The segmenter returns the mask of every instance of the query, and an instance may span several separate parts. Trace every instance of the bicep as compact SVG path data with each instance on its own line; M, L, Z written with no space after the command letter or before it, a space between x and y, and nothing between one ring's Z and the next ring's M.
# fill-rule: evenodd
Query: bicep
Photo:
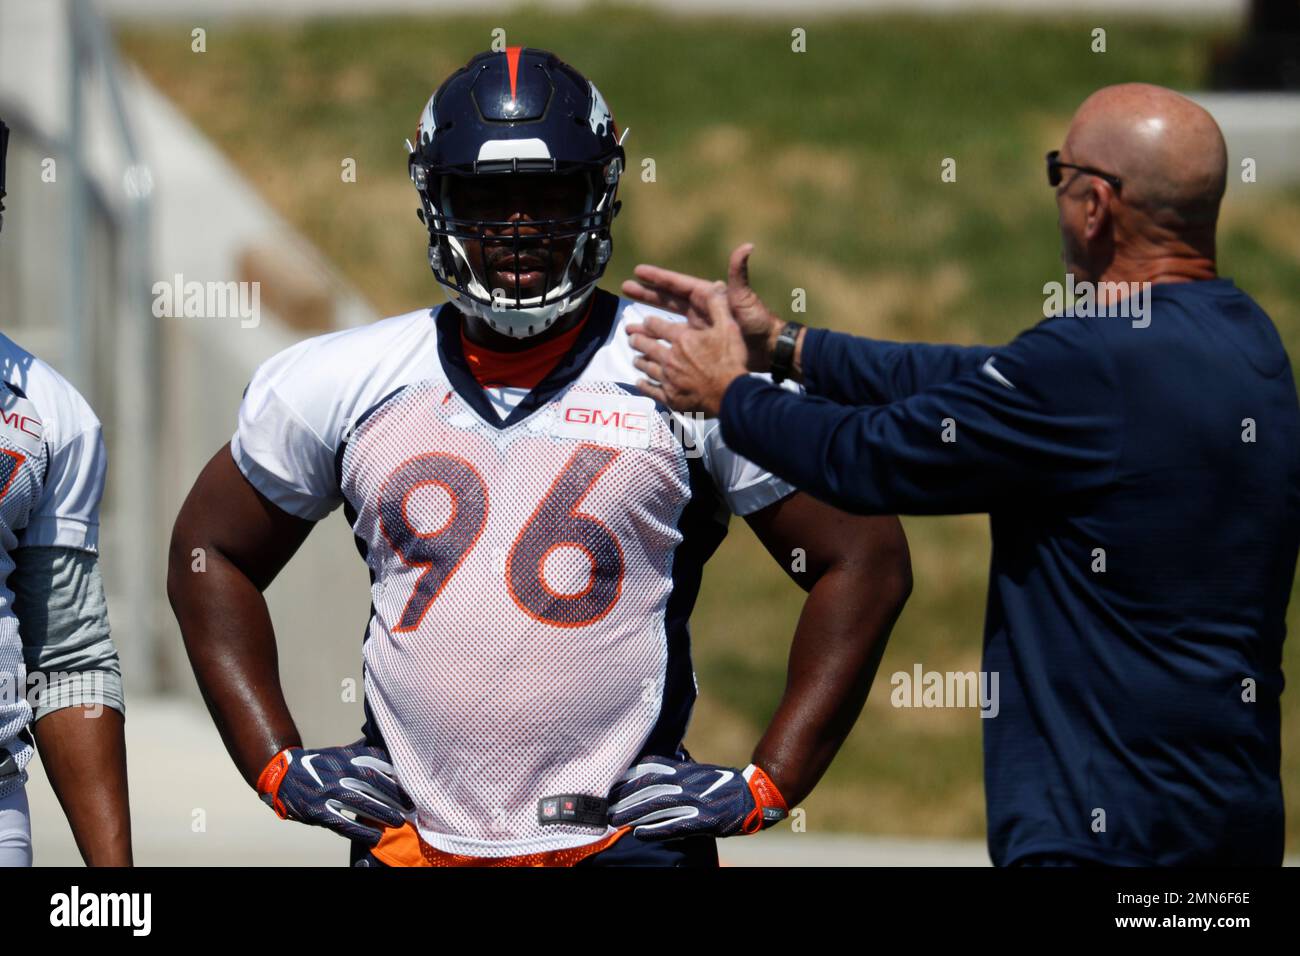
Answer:
M809 591L830 568L838 566L862 571L910 586L910 559L905 535L897 517L853 515L839 510L804 493L795 493L746 517L747 522L771 556L802 589Z
M238 570L261 591L268 586L305 540L315 522L288 513L261 494L239 470L227 444L217 452L199 475L177 518L172 537L170 559L173 576L180 569L194 570L214 559L228 563Z

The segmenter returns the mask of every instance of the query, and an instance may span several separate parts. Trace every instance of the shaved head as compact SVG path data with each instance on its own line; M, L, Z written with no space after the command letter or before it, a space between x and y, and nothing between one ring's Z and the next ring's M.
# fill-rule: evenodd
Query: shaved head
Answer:
M1121 180L1118 191L1097 177L1062 170L1069 174L1057 193L1066 263L1073 271L1092 278L1118 273L1141 279L1145 263L1167 265L1172 260L1196 260L1213 268L1215 227L1226 184L1227 148L1217 123L1205 109L1172 90L1141 82L1105 87L1088 97L1075 113L1060 154L1062 162L1097 168Z
M1215 221L1226 183L1227 148L1217 123L1206 110L1178 93L1151 84L1131 83L1103 88L1089 97L1075 113L1063 150L1074 163L1097 165L1121 178L1125 202L1170 225L1201 226Z

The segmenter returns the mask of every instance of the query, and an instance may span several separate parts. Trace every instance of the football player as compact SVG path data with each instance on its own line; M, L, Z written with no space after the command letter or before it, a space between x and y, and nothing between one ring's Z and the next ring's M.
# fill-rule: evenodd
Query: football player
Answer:
M235 435L201 473L174 527L169 591L196 675L233 758L247 780L281 816L334 829L354 839L354 860L363 865L717 865L715 838L770 827L810 792L858 717L890 629L911 587L906 543L896 518L854 518L819 503L736 456L723 444L716 422L675 417L640 395L625 327L645 309L596 287L609 259L624 154L611 112L592 82L546 51L518 47L477 56L446 80L425 106L409 159L434 274L450 295L446 305L303 341L261 365L245 393ZM681 746L696 694L687 626L705 563L723 538L730 513L741 514L808 596L794 636L785 693L745 769L695 763ZM366 720L363 739L346 747L305 748L279 688L274 634L262 592L320 519L341 504L371 574L372 611L363 640ZM195 547L207 549L206 574L190 573Z
M107 464L99 421L81 395L55 371L0 333L0 728L0 866L25 866L33 863L25 771L36 747L87 865L130 865L131 855L120 667L109 629L104 591L97 562L100 501ZM8 128L0 121L0 225L2 229Z

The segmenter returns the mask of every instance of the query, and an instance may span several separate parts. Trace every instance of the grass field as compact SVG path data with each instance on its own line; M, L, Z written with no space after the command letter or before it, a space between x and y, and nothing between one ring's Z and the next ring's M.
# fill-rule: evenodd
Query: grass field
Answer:
M1058 144L1074 106L1099 85L1135 79L1193 90L1201 84L1216 27L1108 22L1108 53L1089 52L1090 23L989 17L937 20L905 18L809 20L807 54L790 52L790 24L668 19L616 7L582 14L321 21L300 24L208 25L207 53L190 53L190 26L121 29L123 51L219 145L277 209L313 240L382 311L396 313L442 300L427 267L402 145L433 87L504 27L510 42L554 49L597 82L628 135L629 164L608 287L644 260L693 271L718 272L737 241L759 243L751 268L760 293L780 307L805 288L810 322L882 337L963 342L1006 340L1041 316L1043 283L1060 277L1054 205L1042 171L1042 154ZM979 718L974 711L892 709L887 675L920 662L929 670L974 670L979 666L989 545L986 518L907 519L916 584L861 722L824 782L806 804L808 828L976 838L984 833ZM710 567L693 627L702 695L689 741L698 757L743 765L783 686L784 653L801 597L739 521ZM1293 356L1300 350L1300 190L1233 197L1221 228L1221 267L1271 311ZM1300 708L1293 690L1284 706L1290 849L1300 847ZM957 160L957 182L940 182L940 163L948 156ZM357 160L357 182L342 184L339 165L347 157ZM639 177L644 159L654 159L655 181ZM1296 641L1290 640L1287 670L1295 674Z

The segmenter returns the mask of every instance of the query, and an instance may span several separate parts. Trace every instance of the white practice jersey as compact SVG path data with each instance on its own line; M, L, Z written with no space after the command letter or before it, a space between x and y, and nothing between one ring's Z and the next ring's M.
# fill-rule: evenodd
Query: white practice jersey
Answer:
M81 395L54 370L0 333L0 627L0 744L23 769L33 753L25 730L31 718L19 625L7 579L14 567L14 551L25 546L59 546L97 553L100 506L107 462L99 421ZM24 783L26 771L19 777L0 781L0 797Z
M416 805L419 835L439 851L479 857L513 856L582 846L607 837L608 825L547 819L542 798L566 795L606 797L617 777L642 754L678 752L696 694L686 629L704 563L724 536L728 513L752 513L788 495L793 489L726 448L717 421L672 415L634 389L638 377L624 327L645 314L640 306L600 291L573 346L544 380L524 395L489 394L474 380L462 352L459 314L450 305L304 341L265 362L248 386L231 449L239 468L262 494L287 512L314 521L341 504L371 571L373 608L364 645L367 735L390 751L400 782Z

